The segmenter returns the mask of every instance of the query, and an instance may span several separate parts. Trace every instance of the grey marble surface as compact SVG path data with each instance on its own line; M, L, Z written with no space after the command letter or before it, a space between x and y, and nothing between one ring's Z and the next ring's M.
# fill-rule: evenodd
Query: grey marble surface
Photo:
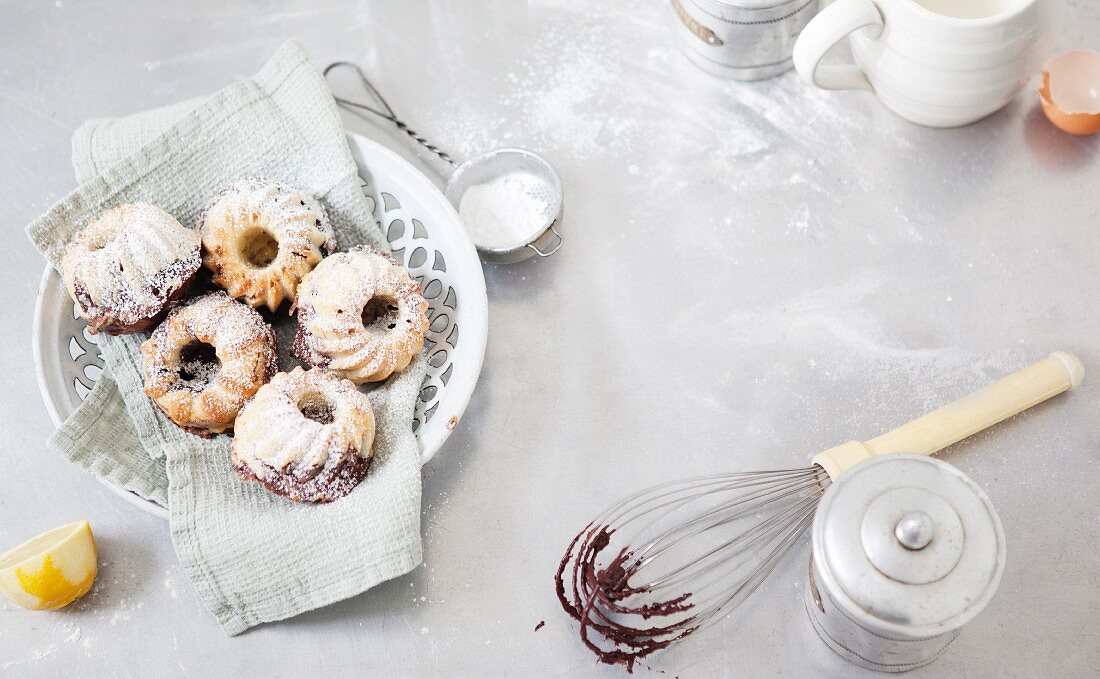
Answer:
M1100 370L1100 138L1073 139L1047 125L1030 87L1009 107L974 126L945 132L916 127L891 115L866 94L813 92L791 74L752 85L714 80L687 64L671 41L667 3L657 0L523 2L384 0L153 3L25 0L0 2L0 199L5 246L0 275L0 363L5 369L0 406L0 546L6 547L54 525L86 516L97 534L103 564L94 592L69 610L41 614L0 606L0 676L622 676L622 670L595 666L553 598L551 575L571 534L615 496L669 476L805 464L814 452L852 438L867 438L1060 348L1079 353L1091 371ZM467 414L442 452L424 469L424 567L357 598L229 639L208 615L176 560L165 523L139 511L43 447L52 426L38 395L31 352L31 322L42 261L21 229L74 186L69 160L70 134L85 118L123 114L200 95L254 72L283 40L299 38L322 64L344 58L364 64L409 123L461 156L507 143L543 151L560 169L567 193L566 245L553 259L485 268L490 298L490 339L481 383ZM1080 389L955 447L945 456L985 488L1004 520L1010 556L999 595L938 662L909 676L988 677L1095 676L1100 666L1100 395L1094 373ZM808 546L801 544L748 604L707 634L658 656L652 664L672 676L861 676L816 638L801 606ZM1100 7L1085 0L1069 1L1059 47L1100 47ZM349 117L348 126L415 158L392 130Z

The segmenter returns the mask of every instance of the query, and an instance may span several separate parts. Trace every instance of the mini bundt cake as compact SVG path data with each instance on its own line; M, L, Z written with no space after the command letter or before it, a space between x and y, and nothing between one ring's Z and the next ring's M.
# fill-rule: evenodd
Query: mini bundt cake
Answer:
M336 250L335 235L324 208L317 200L293 187L253 178L246 178L232 182L209 201L201 213L198 224L205 250L203 263L213 274L213 283L227 290L230 296L240 299L252 307L265 306L274 312L284 299L294 300L300 280L326 256Z
M91 334L103 331L111 335L149 330L185 295L200 265L200 237L198 232L184 227L172 215L160 208L146 203L129 203L109 210L76 234L66 248L61 264L64 283L80 315L88 321Z
M369 400L353 383L325 371L296 369L289 373L279 373L258 391L254 399L244 407L237 419L232 447L232 466L243 479L257 481L273 492L299 502L328 502L348 495L366 475L373 453L375 421Z
M173 422L191 433L206 436L231 430L240 409L277 371L275 336L271 328L256 311L236 301L220 291L199 297L173 310L141 346L144 372L144 390Z
M428 328L427 303L421 295L419 284L411 278L409 272L389 255L371 247L358 247L348 252L335 254L327 258L303 279L297 299L298 328L294 346L296 356L305 364L329 370L358 384L386 379L394 372L403 370L423 348L424 334Z

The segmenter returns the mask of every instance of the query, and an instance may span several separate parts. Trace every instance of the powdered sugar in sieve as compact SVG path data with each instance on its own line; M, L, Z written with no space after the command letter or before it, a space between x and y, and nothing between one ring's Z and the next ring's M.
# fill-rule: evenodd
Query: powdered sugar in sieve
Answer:
M476 245L494 248L508 248L518 246L530 241L543 230L552 219L550 190L541 179L530 173L521 171L507 174L485 183L470 186L461 198L459 213L463 223Z

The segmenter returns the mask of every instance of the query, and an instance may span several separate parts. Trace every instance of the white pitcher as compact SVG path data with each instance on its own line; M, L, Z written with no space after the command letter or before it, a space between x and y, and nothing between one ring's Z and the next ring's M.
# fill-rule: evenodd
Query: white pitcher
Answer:
M804 79L823 89L863 89L872 91L889 109L914 122L935 127L956 127L976 121L1002 108L1022 89L1048 58L1063 6L1062 0L837 0L821 11L801 33L793 52L794 65ZM820 64L823 55L847 35L855 64Z

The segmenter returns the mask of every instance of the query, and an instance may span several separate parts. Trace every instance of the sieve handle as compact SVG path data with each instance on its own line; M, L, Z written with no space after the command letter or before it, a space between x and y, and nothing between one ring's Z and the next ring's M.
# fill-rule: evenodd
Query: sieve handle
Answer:
M551 224L544 233L537 238L534 242L527 244L527 247L534 251L539 257L548 257L559 251L564 242L564 237L554 228L554 224ZM552 246L547 250L540 249L537 245L547 234L552 234L554 238Z
M1084 366L1078 357L1058 350L1045 359L995 382L977 391L867 442L852 441L820 453L812 461L826 470L833 479L860 462L877 455L894 453L935 454L944 448L1059 394L1079 387L1084 375Z
M339 61L328 64L323 71L322 76L327 79L329 72L337 68L350 68L357 74L362 88L378 103L374 106L342 98L334 94L334 101L340 106L362 117L361 112L367 112L391 122L400 130L418 144L452 167L457 165L456 161L447 153L407 125L404 121L397 117L392 108L378 90L370 81L360 67L352 62Z

